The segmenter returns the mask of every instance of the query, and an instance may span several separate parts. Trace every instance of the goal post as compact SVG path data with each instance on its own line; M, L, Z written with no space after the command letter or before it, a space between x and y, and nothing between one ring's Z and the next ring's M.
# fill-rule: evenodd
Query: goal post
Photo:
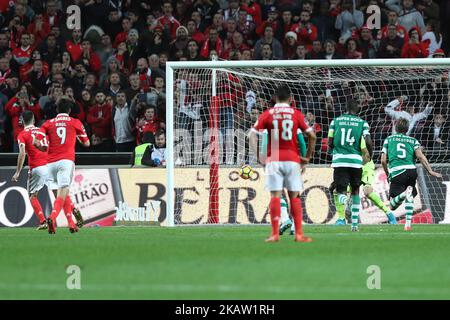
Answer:
M247 134L250 125L262 110L272 105L276 87L282 83L288 84L293 94L293 102L321 132L313 161L314 165L329 167L330 159L326 149L326 135L327 127L332 118L341 114L348 99L359 99L362 105L361 116L368 120L375 145L374 161L379 165L381 143L387 134L391 134L393 122L401 112L416 114L411 132L421 143L434 166L450 161L448 146L435 143L430 123L436 122L439 114L448 122L450 97L449 78L450 58L434 59L312 60L224 61L167 61L166 66L166 82L167 188L166 195L167 225L222 223L237 224L267 223L269 218L265 209L268 203L266 194L265 206L261 204L264 180L261 168L257 170L257 181L241 181L236 175L237 169L244 163L256 164L248 149ZM436 182L421 178L426 197L415 208L417 213L433 210L433 222L443 221L445 215L446 199L437 197ZM375 223L384 222L381 215L378 219L366 221ZM317 222L307 216L306 221ZM440 205L429 206L434 201ZM330 222L329 216L324 222ZM233 186L232 181L240 188Z

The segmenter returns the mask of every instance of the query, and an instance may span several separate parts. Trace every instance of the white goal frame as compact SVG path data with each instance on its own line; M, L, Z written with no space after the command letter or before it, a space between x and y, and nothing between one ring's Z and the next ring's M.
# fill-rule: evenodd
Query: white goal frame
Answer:
M166 146L167 158L166 162L167 178L166 201L167 199L167 226L171 227L175 226L174 215L175 204L174 181L174 93L175 86L174 75L174 71L178 69L212 69L212 86L211 91L214 98L216 89L215 82L215 70L220 69L224 69L236 67L241 68L262 68L299 67L393 67L418 66L422 67L427 66L450 66L450 58L421 58L419 59L364 59L356 60L352 59L330 60L260 60L238 61L170 61L166 62Z

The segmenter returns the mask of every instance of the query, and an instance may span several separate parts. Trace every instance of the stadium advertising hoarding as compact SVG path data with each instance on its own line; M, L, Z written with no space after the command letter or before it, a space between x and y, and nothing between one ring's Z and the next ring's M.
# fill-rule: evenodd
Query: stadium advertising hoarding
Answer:
M116 173L116 169L76 169L74 175L70 191L71 198L75 206L79 208L86 223L94 223L102 225L111 225L116 211L116 202L120 201L120 185L115 181L113 181L113 177ZM67 221L64 215L60 214L57 220L57 226L67 226ZM49 195L53 204L54 197L51 191Z
M27 185L27 175L24 171L17 182L10 182L15 170L9 169L0 169L0 227L30 227L38 225L38 220L34 213L28 198ZM39 200L43 209L48 213L52 207L47 193L45 192L39 194Z
M121 200L120 195L120 184L112 178L117 174L116 169L76 169L74 175L74 180L70 191L71 197L74 203L81 211L87 225L91 224L112 225L115 212L115 203ZM0 226L15 227L30 227L38 225L38 221L34 214L28 199L27 184L27 173L23 171L17 183L11 182L11 178L15 171L11 169L0 169ZM52 192L45 187L39 194L39 199L44 212L49 216L54 200L54 196ZM58 226L67 226L67 221L62 213L57 220Z
M362 209L361 218L361 222L364 224L375 224L387 222L386 215L377 207L373 203L370 199L364 195L363 189L362 187L360 192ZM387 177L382 168L380 167L375 170L375 178L373 186L374 191L380 196L384 203L388 205L389 201L389 185ZM417 184L418 195L414 200L414 212L418 214L422 213L425 209L423 205L422 194L421 190ZM400 218L404 217L406 213L405 208L404 202L394 213L396 217Z
M166 171L161 168L125 169L77 169L74 175L74 182L71 189L71 196L88 224L98 224L104 226L110 226L122 221L139 221L141 215L143 221L157 220L164 226L166 222ZM255 175L249 180L243 180L239 176L236 168L221 168L220 173L220 223L254 224L270 222L267 208L268 194L264 189L264 175L261 168L255 169ZM184 168L175 170L176 199L175 212L175 222L184 224L203 223L207 221L209 194L209 168ZM307 223L334 223L337 219L334 206L328 188L332 180L333 172L331 168L317 168L309 167L304 174L304 190L302 194L304 210L304 218ZM26 174L22 174L19 183L9 182L15 170L9 169L0 169L0 226L14 227L19 226L36 226L38 223L28 202L26 188ZM361 223L379 223L386 222L385 215L362 195L362 204ZM383 200L387 203L388 185L383 169L377 169L374 188ZM39 198L46 213L50 212L54 197L51 192L44 189ZM414 206L416 214L424 211L421 191L415 201ZM442 203L447 191L445 184L441 185L442 192L431 195L439 198ZM58 225L63 226L67 223L61 214L58 219ZM402 206L396 212L396 217L402 217L405 213ZM434 189L435 180L426 182L432 184Z
M423 179L421 184L427 189L427 193L429 201L430 209L433 214L433 216L435 223L450 223L450 166L439 166L434 169L443 175L443 179L437 179L425 173L422 175ZM444 210L443 214L442 212L443 208ZM421 170L422 172L425 170Z

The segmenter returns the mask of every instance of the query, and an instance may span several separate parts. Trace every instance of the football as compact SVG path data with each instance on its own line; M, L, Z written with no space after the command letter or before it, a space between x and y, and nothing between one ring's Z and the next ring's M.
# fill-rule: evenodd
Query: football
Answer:
M248 165L245 165L241 167L239 171L239 174L241 178L246 180L252 177L253 171L252 167Z

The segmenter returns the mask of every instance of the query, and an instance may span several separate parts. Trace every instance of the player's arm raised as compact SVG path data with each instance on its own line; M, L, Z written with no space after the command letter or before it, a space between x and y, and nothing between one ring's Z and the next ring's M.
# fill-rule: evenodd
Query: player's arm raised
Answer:
M423 153L420 147L415 149L415 155L420 162L430 175L435 177L438 178L442 178L442 174L435 172L434 172L429 163L427 158L426 157Z
M19 142L19 152L17 162L16 171L11 180L14 182L17 182L21 172L23 168L23 166L26 156L25 144Z
M395 108L402 104L407 98L406 96L401 96L397 98L390 102L386 105L384 111L385 109L386 114L395 119L397 119L401 117L402 112L400 111L396 111Z

